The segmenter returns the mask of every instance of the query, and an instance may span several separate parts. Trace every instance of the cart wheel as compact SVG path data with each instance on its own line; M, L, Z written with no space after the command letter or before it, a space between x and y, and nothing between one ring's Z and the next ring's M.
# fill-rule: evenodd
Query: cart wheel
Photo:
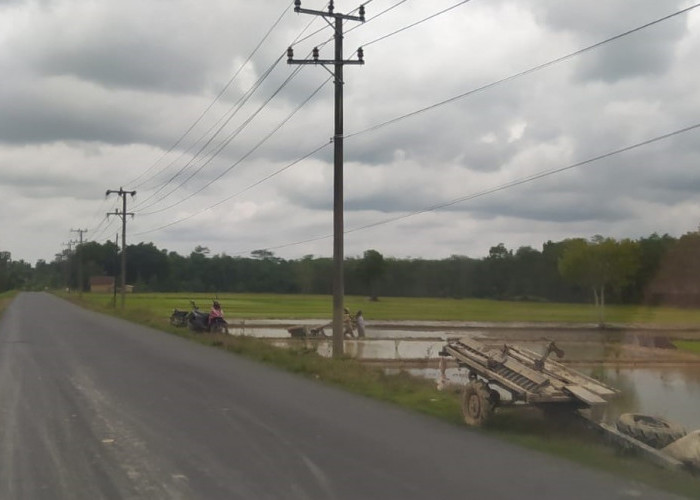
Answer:
M485 382L478 380L469 383L465 386L462 397L462 409L465 422L469 425L474 426L481 426L486 422L493 412L494 404L490 390Z

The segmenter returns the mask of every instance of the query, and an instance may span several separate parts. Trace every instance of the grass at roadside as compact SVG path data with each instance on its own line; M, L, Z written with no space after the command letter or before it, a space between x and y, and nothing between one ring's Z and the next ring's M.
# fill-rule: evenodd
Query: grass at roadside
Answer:
M574 304L514 302L474 299L400 298L389 297L382 298L377 302L369 302L364 297L346 296L346 305L354 312L361 308L367 320L430 320L455 321L597 323L596 311L592 305ZM227 317L251 319L316 319L329 320L332 313L332 300L331 296L264 294L221 294L217 295ZM606 306L606 321L613 324L634 323L682 326L700 324L700 309L684 309L661 307L631 306ZM209 309L213 294L170 293L154 294L128 294L127 301L129 308L140 308L152 311L155 316L168 317L174 308L189 309L191 298L203 309ZM108 306L112 299L110 295L84 293L84 300L99 306Z
M380 369L368 367L353 359L345 358L337 360L324 358L302 345L288 349L277 348L262 340L247 337L196 335L185 329L174 328L168 324L167 317L172 307L163 308L164 301L157 295L148 300L137 300L138 295L130 296L126 311L116 309L86 293L81 303L74 295L71 299L98 311L110 313L138 323L157 328L205 344L249 357L322 382L333 384L366 396L397 404L435 417L456 425L462 425L459 394L452 392L439 392L432 381L412 377L405 373L388 375ZM497 414L487 429L476 430L464 427L464 432L483 432L534 449L657 487L693 498L700 498L700 481L685 473L667 471L630 456L623 456L602 442L600 438L577 422L564 420L546 420L537 412L516 412L505 410ZM231 306L234 300L252 300L257 297L246 296L220 296L225 307L228 299ZM270 308L285 300L271 295L269 301L263 300ZM185 301L183 296L175 296L174 300ZM313 317L306 313L298 317ZM296 302L288 301L287 307ZM202 307L206 303L202 295Z
M682 341L674 341L673 344L679 349L700 355L700 341Z
M0 294L0 317L5 309L18 293L15 291L7 291Z

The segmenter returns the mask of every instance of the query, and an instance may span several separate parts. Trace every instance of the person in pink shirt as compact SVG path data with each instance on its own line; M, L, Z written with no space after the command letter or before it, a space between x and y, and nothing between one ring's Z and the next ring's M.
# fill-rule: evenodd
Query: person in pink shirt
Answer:
M214 319L217 318L223 318L223 312L222 310L219 302L215 300L210 311L208 321L209 325L211 325Z

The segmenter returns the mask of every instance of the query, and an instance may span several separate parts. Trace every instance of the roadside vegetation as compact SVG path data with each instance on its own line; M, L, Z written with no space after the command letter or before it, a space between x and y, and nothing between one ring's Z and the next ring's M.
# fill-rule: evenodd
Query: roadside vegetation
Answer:
M353 311L362 310L366 320L382 320L500 322L598 323L596 310L589 304L574 304L502 301L478 299L447 299L433 298L387 297L374 302L360 296L346 296L346 305ZM327 295L276 294L148 293L127 294L128 309L144 309L157 318L167 319L174 308L190 310L190 299L203 309L208 309L214 297L221 303L227 318L234 322L239 319L310 319L329 320L332 309L332 297ZM684 327L700 324L700 309L625 305L609 305L606 309L608 325L625 324L656 325ZM111 308L113 303L112 295L84 293L84 301L100 307ZM120 306L120 297L117 297L117 310Z
M686 341L674 341L673 343L677 348L685 351L694 353L700 355L700 341L692 341L688 340Z
M17 293L16 291L7 291L0 294L0 315L1 317L5 309L9 304L13 300Z
M631 456L625 455L605 443L594 432L573 419L547 419L537 411L501 410L484 429L469 429L462 421L460 395L454 391L438 391L433 381L413 377L406 373L390 374L350 358L330 359L322 357L302 343L285 349L275 347L264 340L241 336L198 334L169 325L168 318L173 308L187 309L189 299L194 299L203 308L208 308L212 297L208 294L136 294L127 296L127 309L114 308L110 296L84 293L83 298L62 293L64 297L81 305L175 334L197 342L254 359L324 383L329 383L366 396L396 404L464 427L464 432L482 432L534 449L692 498L700 498L700 480L686 473L665 470ZM505 303L500 301L391 298L372 303L357 297L347 297L347 303L355 310L360 307L372 319L418 320L439 319L486 321L556 321L563 322L590 321L590 313L584 305L530 304L531 308L520 307L521 303ZM327 318L331 305L331 297L323 296L248 294L227 294L218 296L229 320L260 318ZM656 308L621 308L611 307L607 313L621 322L676 324L700 323L699 311Z

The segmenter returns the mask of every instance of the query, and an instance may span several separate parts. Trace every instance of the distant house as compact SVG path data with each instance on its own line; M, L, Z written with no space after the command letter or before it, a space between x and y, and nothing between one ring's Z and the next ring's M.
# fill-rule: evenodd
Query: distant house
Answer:
M92 276L89 281L90 287L90 292L101 293L112 293L114 290L115 282L115 278L111 276Z

